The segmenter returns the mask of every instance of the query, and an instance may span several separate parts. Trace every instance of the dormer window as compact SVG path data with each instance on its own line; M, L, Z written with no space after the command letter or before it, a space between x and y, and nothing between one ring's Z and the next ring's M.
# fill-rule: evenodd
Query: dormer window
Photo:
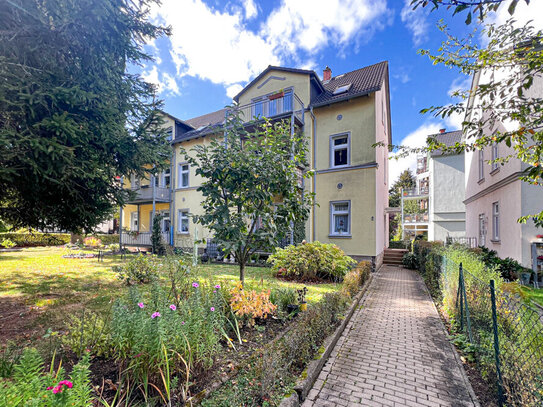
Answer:
M344 85L336 87L336 88L333 93L333 95L336 95L348 92L352 85L352 83L351 83Z

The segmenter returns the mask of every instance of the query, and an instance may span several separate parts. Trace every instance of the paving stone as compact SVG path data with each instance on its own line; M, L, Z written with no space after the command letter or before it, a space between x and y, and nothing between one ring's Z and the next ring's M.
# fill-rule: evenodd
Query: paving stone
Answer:
M389 406L437 407L450 406L476 406L464 381L461 369L443 331L442 324L420 277L416 272L393 266L385 266L375 275L361 306L357 309L320 374L318 379L303 407L359 405L380 407Z

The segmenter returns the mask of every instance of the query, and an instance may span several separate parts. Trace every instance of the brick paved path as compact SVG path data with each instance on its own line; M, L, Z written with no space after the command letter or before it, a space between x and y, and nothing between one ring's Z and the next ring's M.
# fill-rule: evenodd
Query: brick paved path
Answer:
M460 366L448 341L438 314L424 288L424 284L416 272L392 266L385 266L375 275L361 306L356 311L304 403L302 407L334 406L475 406Z

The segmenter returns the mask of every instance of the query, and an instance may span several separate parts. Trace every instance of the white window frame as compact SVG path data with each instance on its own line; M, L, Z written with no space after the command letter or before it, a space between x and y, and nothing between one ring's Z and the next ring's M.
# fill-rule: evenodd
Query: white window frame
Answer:
M349 167L351 160L350 161L351 149L351 135L349 131L345 133L335 134L330 136L330 142L329 140L330 150L330 168L340 168ZM347 149L347 163L340 165L335 165L335 151L345 148ZM334 140L347 136L347 141L346 145L344 144L335 146Z
M130 221L130 230L133 231L137 231L138 229L139 219L137 210L133 212L131 212Z
M178 167L178 188L188 188L190 185L190 165L187 163L180 163ZM183 186L183 174L187 173L187 184ZM187 169L183 171L183 166L184 168L186 165Z
M132 174L130 178L131 188L132 190L139 189L141 186L141 182L139 178L134 174Z
M484 149L481 148L478 152L478 169L479 181L484 180Z
M499 154L498 143L494 143L491 147L491 154L492 160L491 167L491 171L495 171L495 170L499 169L499 163L493 161L499 158Z
M492 203L492 233L493 241L500 241L500 226L499 205L499 201Z
M183 234L189 234L190 228L190 220L189 213L190 213L189 209L179 209L178 212L178 233ZM181 230L184 228L182 228L183 220L187 219L187 230L185 231Z
M485 221L485 217L484 213L480 213L478 217L478 222L479 222L478 226L479 232L479 246L485 246L486 244L486 238Z
M340 201L330 201L330 222L329 235L332 237L351 237L351 222L352 218L351 213L351 200L344 200ZM335 215L348 215L347 232L336 232L334 228L335 228ZM345 211L336 211L334 206L338 204L347 204L349 208Z
M166 188L169 186L169 185L166 184L166 178L169 178L170 182L170 184L171 186L171 172L170 167L162 172L160 178L161 178L160 185L161 187Z

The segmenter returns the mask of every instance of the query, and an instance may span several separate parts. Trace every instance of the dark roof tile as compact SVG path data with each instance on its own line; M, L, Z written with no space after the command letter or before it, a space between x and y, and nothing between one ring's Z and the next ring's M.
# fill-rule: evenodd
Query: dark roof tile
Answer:
M428 138L434 138L438 143L443 144L447 147L452 147L457 143L461 142L462 138L462 132L463 131L459 130L454 131L429 135ZM431 152L431 156L439 156L444 155L443 150L435 150ZM448 155L453 155L455 154L451 151L446 153Z

